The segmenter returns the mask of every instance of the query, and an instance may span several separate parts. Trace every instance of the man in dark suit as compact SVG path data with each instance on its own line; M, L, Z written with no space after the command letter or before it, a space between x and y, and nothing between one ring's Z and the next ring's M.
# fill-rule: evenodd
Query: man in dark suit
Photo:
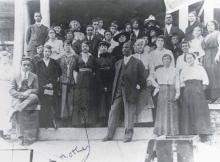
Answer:
M131 55L132 54L132 50L131 41L127 42L123 45L122 52L124 56L124 58L118 61L115 66L116 70L113 86L112 97L112 102L111 109L109 114L108 127L108 131L107 136L102 140L104 141L108 141L113 139L113 135L114 135L119 118L120 114L120 110L124 107L124 114L125 131L124 142L129 142L132 140L133 132L134 120L138 93L138 89L141 89L146 88L146 75L144 66L142 62Z
M165 48L170 49L170 51L172 47L171 38L174 33L177 34L180 41L181 42L184 37L184 32L176 26L173 25L173 19L171 14L169 13L168 12L165 16L165 26L164 30L165 42Z
M93 56L97 57L98 49L98 45L102 40L102 35L98 33L95 33L94 28L92 25L88 25L86 28L86 33L85 40L89 42L89 49L90 47L89 51Z
M33 24L29 27L28 28L26 35L27 50L28 54L32 59L36 53L36 47L42 44L43 45L46 41L48 34L48 28L42 24L41 23L42 18L41 13L37 12L34 15L35 24Z
M144 31L140 30L140 27L138 19L132 19L131 22L133 30L133 35L134 33L133 38L136 40L143 37L143 32Z

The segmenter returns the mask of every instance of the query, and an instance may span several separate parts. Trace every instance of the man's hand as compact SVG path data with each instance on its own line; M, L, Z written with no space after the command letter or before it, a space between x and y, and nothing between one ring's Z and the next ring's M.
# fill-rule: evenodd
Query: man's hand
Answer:
M137 84L136 89L140 90L140 85L138 85Z

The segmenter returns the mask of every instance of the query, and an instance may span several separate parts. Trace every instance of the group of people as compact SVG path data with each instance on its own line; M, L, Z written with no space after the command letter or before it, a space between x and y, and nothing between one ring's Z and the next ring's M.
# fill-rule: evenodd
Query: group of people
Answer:
M61 118L69 126L77 127L88 126L108 126L108 132L103 141L113 140L114 133L121 117L124 117L125 132L124 143L132 140L134 123L154 122L154 132L157 136L194 135L200 135L202 141L212 134L208 107L208 103L218 103L220 99L220 33L218 29L218 23L214 20L207 23L205 27L199 22L195 10L189 14L189 25L184 32L173 24L172 14L165 14L165 28L161 26L152 14L144 22L144 29L140 29L140 23L138 19L133 19L119 31L117 22L113 21L109 28L103 29L103 20L99 18L93 19L91 24L86 26L86 31L82 33L80 23L75 20L71 21L68 29L62 34L64 30L58 25L48 28L41 23L42 16L38 11L34 15L35 23L28 28L26 40L27 46L27 52L22 60L22 73L13 79L10 94L19 101L14 103L14 117L17 122L24 116L30 120L37 119L34 112L37 105L41 107L39 118L40 127L48 128L53 127L57 128L57 118ZM19 129L25 129L20 122Z

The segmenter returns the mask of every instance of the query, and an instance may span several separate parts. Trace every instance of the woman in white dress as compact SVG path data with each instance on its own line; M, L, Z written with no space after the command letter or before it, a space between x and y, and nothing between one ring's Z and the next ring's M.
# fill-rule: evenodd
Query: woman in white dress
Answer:
M189 50L190 52L195 54L196 56L196 60L197 58L198 62L202 64L203 58L203 57L205 54L205 53L202 47L202 43L204 39L202 35L202 27L200 26L196 26L193 30L192 36L193 34L193 38L190 42L189 40L190 49Z
M169 54L165 54L162 58L163 66L157 69L155 73L155 82L156 87L154 91L154 95L158 92L159 92L157 104L156 120L155 122L154 133L158 136L167 135L171 136L180 134L179 133L178 120L178 115L177 98L178 100L180 94L179 85L179 79L177 70L173 67L171 66L172 58Z
M195 63L195 58L197 58L193 55L195 54L189 53L185 55L185 59L188 65L184 68L183 69L180 75L180 80L184 85L183 100L182 113L180 117L180 133L186 135L199 135L202 141L203 140L207 140L208 135L212 134L211 133L210 118L208 107L208 104L205 97L205 93L204 91L208 85L209 83L209 79L206 71L202 66Z
M153 120L152 114L152 110L154 107L154 106L151 94L151 90L148 86L148 88L140 91L139 94L137 105L136 117L136 121L137 123L141 123L152 122ZM144 52L145 40L143 39L139 39L135 42L134 47L135 53L133 56L138 59L142 61L148 74L149 74L150 71L150 56L148 52ZM150 75L148 75L148 79L147 77L146 80L150 80Z

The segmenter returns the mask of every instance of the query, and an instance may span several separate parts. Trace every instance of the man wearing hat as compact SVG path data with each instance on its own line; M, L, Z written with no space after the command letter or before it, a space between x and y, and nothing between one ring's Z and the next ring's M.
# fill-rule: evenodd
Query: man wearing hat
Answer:
M98 100L98 112L99 122L100 126L105 126L107 125L107 121L108 115L110 109L111 103L111 96L112 88L114 77L114 68L115 60L113 56L108 51L109 46L110 48L110 43L106 42L107 41L103 41L99 43L99 49L97 61L97 69L96 74L98 90Z
M129 41L130 37L130 34L128 32L122 31L122 32L113 37L113 40L119 43L119 45L114 48L112 52L112 55L115 57L116 61L117 61L123 58L122 49L124 43L128 41Z
M132 140L133 132L134 120L136 107L138 90L146 88L146 73L145 68L142 62L132 56L132 45L130 41L125 43L124 44L122 50L124 57L115 64L115 76L113 85L112 96L112 103L108 121L108 131L106 137L102 140L104 141L108 141L112 140L115 132L120 115L121 109L124 108L124 117L125 129L124 142L129 142Z
M25 133L25 132L29 131L26 129L31 129L25 127L25 122L27 122L27 120L32 120L33 116L37 117L37 114L32 110L35 110L38 104L38 80L37 75L33 74L30 70L31 70L31 59L28 57L23 57L21 63L21 69L19 73L14 76L11 82L11 87L9 91L9 92L13 99L12 102L12 107L13 109L11 118L14 122L15 120L17 134L18 138L23 141L24 140L28 140L29 135ZM38 125L37 123L33 125L33 127ZM38 134L35 134L35 141L36 139L36 135ZM37 118L34 119L36 119L37 122Z

